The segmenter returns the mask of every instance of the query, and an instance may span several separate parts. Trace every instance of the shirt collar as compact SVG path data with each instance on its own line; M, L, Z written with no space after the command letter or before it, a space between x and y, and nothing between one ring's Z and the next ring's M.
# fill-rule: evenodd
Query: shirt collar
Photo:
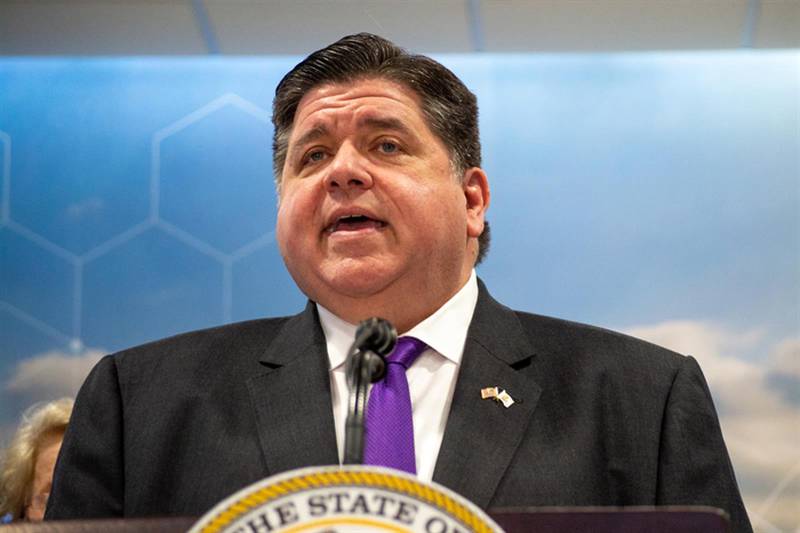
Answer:
M404 334L418 338L435 351L454 363L459 364L462 357L467 334L478 298L477 274L473 270L466 284L438 310ZM325 335L330 368L335 369L344 364L349 349L354 339L357 326L344 321L321 305L316 303L322 329Z

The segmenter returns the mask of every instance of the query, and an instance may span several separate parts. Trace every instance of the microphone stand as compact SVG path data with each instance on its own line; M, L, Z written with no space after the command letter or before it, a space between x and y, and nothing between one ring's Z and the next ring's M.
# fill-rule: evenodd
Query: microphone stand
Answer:
M381 367L385 364L379 356L370 350L358 350L351 355L353 361L347 381L351 384L349 398L348 413L345 426L345 443L344 464L363 464L364 433L364 424L368 395L368 388L373 379L377 367Z
M348 413L345 424L344 464L363 464L364 422L367 405L369 384L383 378L386 364L383 355L389 354L395 345L397 333L393 326L383 319L370 318L360 324L356 337L348 355L346 367L347 381L349 388Z

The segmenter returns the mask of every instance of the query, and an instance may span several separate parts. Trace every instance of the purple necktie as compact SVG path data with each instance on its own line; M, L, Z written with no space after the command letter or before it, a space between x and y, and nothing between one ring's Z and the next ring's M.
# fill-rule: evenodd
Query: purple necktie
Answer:
M386 359L387 365L385 378L372 386L368 402L365 425L364 464L389 467L416 474L416 469L412 412L406 371L427 347L425 343L413 337L400 337L393 351Z

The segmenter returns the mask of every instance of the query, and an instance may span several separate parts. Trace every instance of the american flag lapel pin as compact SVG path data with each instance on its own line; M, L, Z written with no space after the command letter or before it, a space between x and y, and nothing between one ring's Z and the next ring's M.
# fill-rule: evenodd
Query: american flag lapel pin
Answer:
M515 403L517 403L506 390L501 390L496 386L492 387L486 387L481 389L480 393L482 399L489 399L493 400L507 408L511 407Z

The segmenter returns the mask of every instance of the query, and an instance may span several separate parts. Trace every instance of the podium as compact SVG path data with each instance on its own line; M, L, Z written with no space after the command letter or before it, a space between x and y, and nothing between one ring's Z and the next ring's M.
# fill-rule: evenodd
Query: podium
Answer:
M706 507L643 507L611 508L593 507L565 508L534 508L490 509L487 514L508 533L725 533L729 532L728 520L722 510ZM198 520L191 517L58 521L35 523L19 523L0 526L1 533L184 533Z
M98 519L49 521L34 523L16 522L0 527L0 532L5 533L104 533L186 533L198 519L191 517L168 517L166 518Z
M327 532L350 533L468 533L680 533L725 533L729 531L727 516L722 510L706 507L536 507L483 509L449 489L434 482L425 482L406 472L381 467L358 465L332 465L291 470L260 480L226 497L198 519L183 517L100 520L55 521L36 524L15 524L0 528L0 533L98 533L102 532L199 533L316 533Z
M507 533L565 533L569 532L582 533L726 533L730 531L728 519L724 512L716 508L696 506L676 506L674 507L634 507L612 508L595 507L561 508L489 509L488 514Z

